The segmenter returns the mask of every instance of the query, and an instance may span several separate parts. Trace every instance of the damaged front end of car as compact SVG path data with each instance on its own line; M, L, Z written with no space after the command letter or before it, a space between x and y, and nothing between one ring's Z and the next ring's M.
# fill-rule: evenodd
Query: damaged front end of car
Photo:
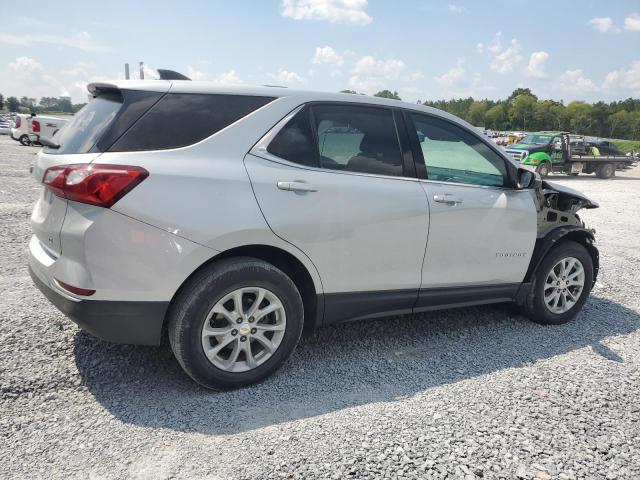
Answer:
M579 191L554 183L542 180L537 176L531 191L534 196L537 212L537 236L530 264L522 288L518 295L517 303L522 303L531 289L535 271L548 253L559 241L570 240L579 243L585 247L593 259L593 284L595 284L599 270L599 253L595 243L595 229L587 228L577 212L582 209L591 209L599 207L598 203L590 199Z
M579 227L595 234L595 230L587 228L577 213L581 209L589 209L598 208L599 204L578 191L558 184L546 181L542 181L535 187L537 214L538 218L537 223L538 227L537 234L538 238L544 237L553 229L565 226L570 226Z

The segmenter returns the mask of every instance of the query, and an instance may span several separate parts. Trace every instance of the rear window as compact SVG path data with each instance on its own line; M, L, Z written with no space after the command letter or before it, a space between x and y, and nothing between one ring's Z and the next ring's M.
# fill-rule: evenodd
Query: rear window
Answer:
M110 147L108 151L130 151L153 150L176 148L193 144L210 136L272 101L275 97L209 94L167 94L159 101L122 136Z
M123 96L119 93L108 93L95 98L78 112L74 116L54 137L55 142L59 144L59 149L47 148L47 153L54 154L67 154L86 153L90 152L100 137L104 133L118 113L123 104Z

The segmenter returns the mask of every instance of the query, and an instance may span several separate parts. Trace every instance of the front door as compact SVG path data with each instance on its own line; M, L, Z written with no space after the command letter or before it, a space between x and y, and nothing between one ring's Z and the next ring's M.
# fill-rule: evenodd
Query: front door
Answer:
M269 134L244 159L258 202L267 222L275 234L299 248L310 258L319 272L325 292L326 308L325 316L329 321L370 316L376 311L409 312L417 298L428 231L428 206L423 188L416 179L406 177L395 122L391 109L339 104L319 105L304 108L282 122L284 126L271 140Z
M537 227L536 211L531 192L524 190L515 190L509 187L505 160L484 141L457 125L439 117L409 112L408 118L416 148L418 170L430 205L430 225L427 249L422 276L422 288L428 294L429 290L458 288L462 293L469 286L468 297L472 304L474 289L482 295L493 295L492 291L513 291L523 279L528 268L536 238Z

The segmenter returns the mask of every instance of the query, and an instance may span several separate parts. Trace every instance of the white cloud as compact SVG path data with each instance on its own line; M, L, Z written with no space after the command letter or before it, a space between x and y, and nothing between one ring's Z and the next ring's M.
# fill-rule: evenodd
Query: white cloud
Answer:
M15 91L19 89L18 95L27 95L35 97L44 96L69 96L69 91L60 81L46 72L42 64L33 58L23 56L17 58L8 64L8 68L11 73L11 79L16 85L9 85L9 90Z
M111 50L108 47L95 43L92 39L91 35L87 32L82 32L71 36L65 36L49 34L20 34L22 35L0 33L0 43L18 46L29 46L37 44L48 44L76 48L86 52L103 52Z
M269 74L269 77L273 79L287 84L300 83L304 83L306 80L295 72L280 68L276 73Z
M83 62L76 62L73 66L66 68L62 69L61 72L64 75L71 77L86 77L90 76L89 71L95 68L94 64Z
M465 70L459 61L458 64L440 76L434 77L434 80L441 85L445 87L451 87L460 85L461 81L465 78Z
M626 30L635 31L640 31L640 14L635 12L634 12L624 19L624 27Z
M547 76L545 69L545 64L549 57L548 53L544 51L536 51L538 52L533 52L530 56L526 71L526 74L531 77L538 78L546 78Z
M340 54L335 51L332 47L328 46L322 47L316 47L315 52L312 62L316 64L328 64L333 65L338 67L344 65L344 57Z
M453 13L459 14L468 12L468 10L464 7L459 6L454 4L448 4L448 10Z
M501 74L511 72L514 68L522 59L520 52L520 45L514 37L510 42L508 47L503 48L501 39L502 35L501 32L498 32L491 43L487 45L479 42L476 47L477 51L482 54L487 53L491 58L489 65L491 69Z
M337 23L361 25L366 25L371 23L372 19L366 12L368 5L367 0L282 0L282 16L291 18L295 20L310 20L327 21L331 23Z
M627 91L634 95L640 95L640 59L631 63L628 68L622 68L618 70L610 72L607 74L603 83L603 90L620 94L621 91Z
M559 78L559 89L577 94L592 92L598 91L598 88L592 80L584 76L582 69L566 70Z
M243 83L242 79L238 75L235 69L233 69L218 75L211 75L191 66L188 66L186 76L195 81L209 81L216 84L225 85L239 84Z
M590 20L587 24L593 27L594 29L603 33L610 32L618 32L619 30L614 24L612 17L597 17Z
M349 80L349 86L354 89L373 93L374 90L381 88L390 88L387 82L394 81L398 81L407 68L403 60L393 59L380 60L368 55L357 60L351 71L351 76Z

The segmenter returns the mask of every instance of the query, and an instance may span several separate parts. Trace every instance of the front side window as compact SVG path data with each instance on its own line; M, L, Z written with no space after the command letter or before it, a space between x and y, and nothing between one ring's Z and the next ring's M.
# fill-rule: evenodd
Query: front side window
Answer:
M391 109L364 106L342 105L314 105L312 109L321 168L373 174L399 176L403 175L402 158L394 120Z
M410 117L413 122L421 153L423 158L417 160L423 162L427 178L433 180L474 185L495 186L501 187L507 185L507 174L505 162L500 156L481 140L461 127L445 120L431 116L411 113Z

